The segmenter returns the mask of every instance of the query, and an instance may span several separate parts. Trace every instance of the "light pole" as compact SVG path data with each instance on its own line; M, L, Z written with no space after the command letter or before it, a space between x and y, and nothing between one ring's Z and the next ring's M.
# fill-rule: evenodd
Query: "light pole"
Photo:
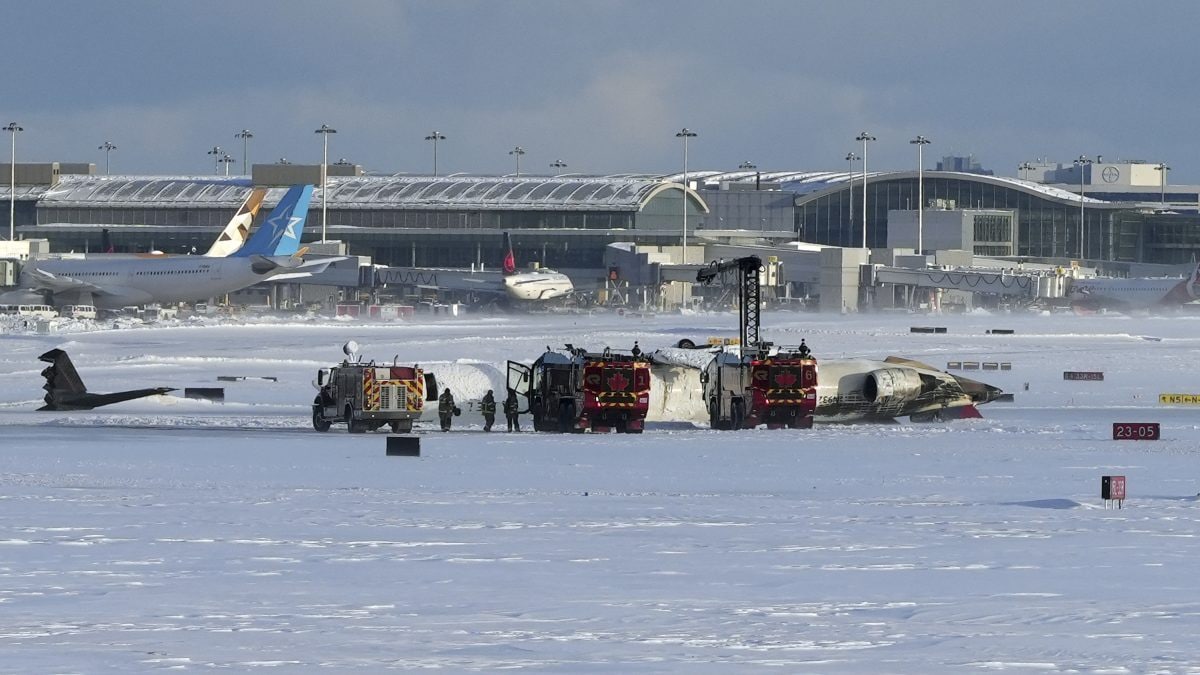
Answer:
M110 174L110 166L109 155L111 151L117 149L117 146L110 141L107 140L97 149L105 151L105 174L106 176Z
M219 163L224 164L224 175L227 176L229 175L229 164L235 162L235 160L231 156L226 153L221 158L216 161Z
M11 122L2 129L12 134L10 169L10 232L9 241L15 240L15 158L16 134L25 130L15 122Z
M1085 215L1084 196L1085 184L1086 166L1092 164L1092 160L1088 159L1084 154L1072 162L1078 167L1080 174L1080 208L1079 245L1079 256L1082 261L1085 256L1085 248L1084 243L1085 229L1084 225Z
M862 211L862 249L867 250L867 192L868 148L867 143L877 139L864 130L855 140L863 142L863 188Z
M214 157L214 173L219 173L219 168L220 158L224 153L222 149L218 146L213 146L213 148L206 153Z
M681 260L683 264L687 264L687 210L688 172L688 139L696 137L697 133L692 131L685 127L675 134L677 138L681 138L683 142L683 197L682 201L683 205Z
M434 130L424 137L424 139L433 143L433 176L438 177L438 172L437 149L438 141L446 139L446 136L442 134L438 131Z
M243 129L233 137L240 138L243 142L243 170L247 176L251 176L251 170L248 161L248 141L255 136L249 129Z
M1160 173L1160 203L1165 209L1165 187L1167 179L1167 174L1172 168L1161 162L1155 167Z
M740 164L738 168L744 170L755 170L756 179L755 186L756 191L760 190L761 182L760 177L761 175L756 165L747 160Z
M1025 180L1029 180L1029 172L1033 170L1035 166L1027 162L1022 162L1018 167L1018 178L1022 178ZM1021 175L1021 172L1025 172L1024 176Z
M520 146L515 146L514 149L508 152L509 155L515 156L516 162L516 177L519 178L520 176L520 159L522 155L526 154L526 151Z
M328 151L328 138L330 134L337 133L336 130L323 123L322 126L314 132L322 135L323 143L323 156L321 172L322 202L322 242L326 241L327 205L327 173Z
M923 209L924 205L923 190L923 147L931 142L923 136L919 135L914 139L910 140L910 144L915 144L918 148L918 218L917 255L923 254Z
M565 169L568 165L560 159L556 159L554 162L550 163L550 167L554 169Z
M854 219L853 208L854 204L853 193L853 184L854 180L853 163L861 159L857 154L850 152L845 157L849 167L848 171L849 181L849 223L853 226Z

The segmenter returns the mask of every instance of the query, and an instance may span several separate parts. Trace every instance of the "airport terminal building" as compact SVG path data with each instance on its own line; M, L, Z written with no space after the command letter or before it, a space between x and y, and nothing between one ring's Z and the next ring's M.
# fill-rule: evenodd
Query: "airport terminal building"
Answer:
M795 241L850 248L863 246L864 175L841 172L690 171L685 188L682 175L629 174L601 176L364 175L357 166L330 166L327 189L315 191L304 240L342 240L351 254L369 256L378 264L430 267L497 266L500 261L501 232L511 231L521 264L533 262L584 277L604 276L604 249L615 241L678 250L686 210L690 262L703 262L702 243L772 244ZM87 165L19 164L13 197L17 238L48 238L53 252L97 251L106 228L117 251L159 250L175 253L205 250L254 186L272 186L266 205L272 206L291 183L320 183L320 165L255 165L252 177L98 176ZM1098 199L1034 181L955 171L923 172L926 226L938 227L933 211L970 211L967 228L980 255L1002 254L1006 242L1013 256L1184 264L1200 255L1200 217L1195 208L1155 208L1154 203ZM872 248L915 247L916 242L889 232L889 220L918 208L918 172L870 172L865 178L865 243ZM0 200L10 200L9 184L0 185Z

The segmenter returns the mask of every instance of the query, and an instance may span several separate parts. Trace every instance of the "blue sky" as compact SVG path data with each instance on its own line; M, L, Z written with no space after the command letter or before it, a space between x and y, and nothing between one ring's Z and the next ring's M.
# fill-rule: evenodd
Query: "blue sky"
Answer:
M330 138L330 161L343 157L378 172L429 172L433 148L423 137L435 129L448 136L438 148L440 172L501 173L514 171L513 146L523 146L522 172L546 172L558 158L580 173L673 172L682 168L682 148L674 133L685 126L700 134L689 142L689 168L732 169L747 159L764 169L843 169L847 151L862 152L854 137L865 128L879 139L869 147L871 169L907 169L916 165L913 136L928 136L927 167L944 154L971 154L1000 174L1015 175L1017 163L1043 158L1067 162L1081 154L1169 163L1175 183L1200 182L1194 131L1198 3L1169 0L1158 2L914 2L512 1L289 1L123 2L9 0L4 6L3 38L10 63L3 69L0 123L19 121L18 161L92 161L104 170L100 144L109 139L119 147L111 156L114 173L213 173L212 146L219 145L240 163L243 148L235 133L251 129L250 162L320 162L321 142L313 130L325 122L340 132Z

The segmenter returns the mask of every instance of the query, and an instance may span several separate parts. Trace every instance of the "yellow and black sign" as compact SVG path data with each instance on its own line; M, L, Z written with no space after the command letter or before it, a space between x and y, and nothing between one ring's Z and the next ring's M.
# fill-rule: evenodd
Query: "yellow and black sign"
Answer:
M1159 404L1190 405L1200 405L1200 394L1159 394Z

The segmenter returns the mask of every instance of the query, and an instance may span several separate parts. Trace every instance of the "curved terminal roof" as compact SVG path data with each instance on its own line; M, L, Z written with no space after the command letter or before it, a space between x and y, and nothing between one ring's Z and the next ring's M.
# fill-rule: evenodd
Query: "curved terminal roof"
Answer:
M802 196L828 192L847 187L851 181L861 183L863 174L859 172L806 172L784 171L774 172L762 171L756 174L763 181L779 184L782 190ZM958 172L925 170L923 175L928 178L938 177L963 179L993 184L1037 194L1042 197L1079 204L1080 194L1058 187L1010 177ZM754 183L756 172L743 170L734 172L689 172L689 181L695 180L700 181L707 187L715 188L722 182ZM916 178L919 173L915 170L899 172L867 172L867 181ZM1089 197L1085 194L1083 201L1092 205L1099 206L1119 204ZM670 178L682 180L682 174ZM1128 204L1121 204L1121 208L1128 208Z
M652 198L665 190L680 190L681 186L656 176L643 175L593 176L568 175L548 176L454 176L441 177L418 176L362 177L331 177L327 198L330 204L342 207L374 209L391 208L484 208L494 210L591 210L638 211ZM702 205L704 200L692 190L688 192Z
M552 176L365 176L329 178L328 203L338 208L381 209L455 209L581 211L638 211L661 192L682 189L683 173L665 175L625 174L598 176L567 174ZM187 207L192 206L235 207L245 199L251 186L247 178L164 176L98 176L64 175L54 187L18 188L17 195L38 200L49 206ZM818 171L721 171L700 170L687 172L688 183L714 189L724 182L751 183L756 179L775 184L805 201L842 189L863 179L861 173ZM1080 204L1079 194L1057 187L1013 178L958 172L924 171L926 177L954 178L998 185L1064 203ZM867 173L868 181L916 178L917 171ZM1083 197L1085 204L1102 208L1129 208L1130 205ZM699 210L709 211L702 194L688 189ZM267 203L278 201L285 189L272 187ZM1 186L0 194L7 193L7 186Z
M382 209L412 208L433 209L544 210L637 211L661 192L683 189L681 185L654 175L631 175L609 176L450 176L446 177L396 176L330 177L326 199L330 205L340 208ZM39 188L26 194L48 205L71 206L95 205L150 207L194 206L235 206L245 199L251 187L247 178L215 179L211 177L121 177L66 176L56 186ZM700 210L709 211L702 197L694 191L688 190ZM266 201L278 201L285 188L273 188Z
M158 206L236 206L244 200L250 189L250 182L244 178L137 176L72 176L63 176L56 185L45 188L39 199L49 205Z

